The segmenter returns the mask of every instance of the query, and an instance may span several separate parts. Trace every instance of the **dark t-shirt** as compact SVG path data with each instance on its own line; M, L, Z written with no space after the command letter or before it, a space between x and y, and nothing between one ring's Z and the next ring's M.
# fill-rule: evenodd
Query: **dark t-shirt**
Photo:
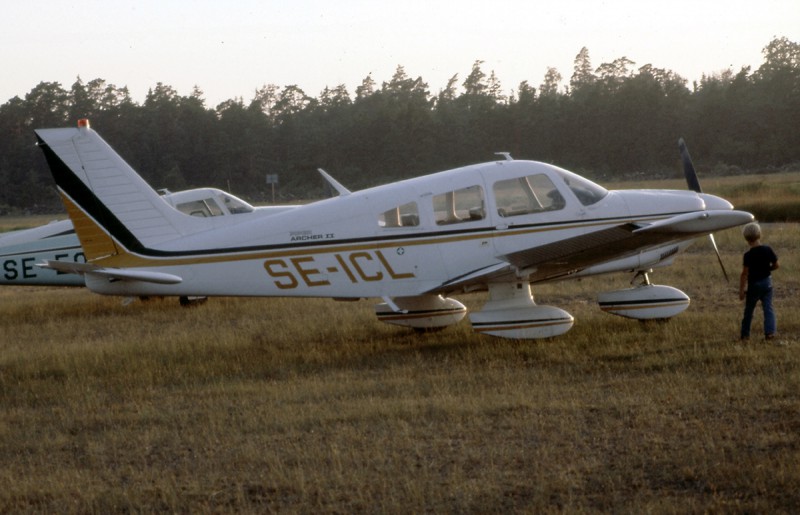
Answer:
M748 268L748 285L770 276L772 264L778 261L777 256L771 248L767 245L761 245L752 248L745 253L743 257L743 265Z

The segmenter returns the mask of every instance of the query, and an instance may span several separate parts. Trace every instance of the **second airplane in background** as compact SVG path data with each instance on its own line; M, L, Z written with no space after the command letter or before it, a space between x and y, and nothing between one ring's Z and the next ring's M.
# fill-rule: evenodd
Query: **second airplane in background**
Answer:
M72 263L86 263L86 258L75 231L71 220L59 220L37 227L0 233L0 285L51 286L85 286L84 275L62 272L54 268L36 267L37 263L50 261ZM176 192L165 192L161 198L167 203L182 213L198 217L217 217L233 215L243 215L255 217L291 209L291 206L254 207L242 200L226 192L213 188L200 188ZM185 304L187 299L181 299Z

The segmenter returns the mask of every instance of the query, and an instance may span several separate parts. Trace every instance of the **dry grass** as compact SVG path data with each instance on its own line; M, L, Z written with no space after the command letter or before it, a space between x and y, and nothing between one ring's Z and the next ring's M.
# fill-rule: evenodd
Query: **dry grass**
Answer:
M800 502L800 345L798 249L800 229L797 225L767 226L765 239L777 249L783 265L776 275L781 344L752 343L743 347L736 340L740 309L735 282L725 285L706 244L700 243L669 269L654 273L654 282L678 286L694 298L689 310L668 323L643 324L602 314L594 304L596 291L626 286L626 275L538 287L537 300L569 309L578 320L572 332L549 341L519 342L476 336L466 323L438 333L418 335L375 322L370 302L338 303L329 300L215 299L193 309L180 308L175 298L123 305L120 299L101 297L81 289L3 288L0 295L0 512L425 512L796 512ZM717 236L729 270L735 277L744 246L737 229ZM481 296L465 296L461 299L478 306Z

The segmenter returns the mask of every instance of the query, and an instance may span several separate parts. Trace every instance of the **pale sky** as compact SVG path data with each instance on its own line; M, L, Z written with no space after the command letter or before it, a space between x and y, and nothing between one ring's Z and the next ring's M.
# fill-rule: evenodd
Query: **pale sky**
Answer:
M800 0L677 0L650 2L643 0L483 0L404 0L399 2L358 0L217 0L213 1L139 0L22 1L0 0L0 104L27 93L41 81L57 81L67 90L79 75L85 83L98 77L119 87L127 86L135 102L143 102L148 89L161 82L188 96L196 84L204 92L207 108L238 96L248 102L263 84L297 85L314 98L325 88L345 84L351 95L370 72L377 85L390 80L398 64L413 78L422 77L434 95L443 88L455 73L460 86L476 60L483 60L482 70L488 75L494 71L507 95L525 80L538 89L548 67L555 67L568 83L576 54L586 45L594 68L623 56L637 63L672 70L691 82L708 74L749 65L756 69L763 61L761 50L776 36L800 42Z

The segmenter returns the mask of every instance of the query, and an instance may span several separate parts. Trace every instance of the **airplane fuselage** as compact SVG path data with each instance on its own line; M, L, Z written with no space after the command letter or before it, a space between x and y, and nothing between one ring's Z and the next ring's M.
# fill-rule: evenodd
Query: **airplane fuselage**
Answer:
M88 278L88 286L99 293L133 295L179 294L183 295L304 296L349 298L418 295L431 292L448 292L448 283L489 268L508 265L499 258L627 223L649 223L679 214L706 209L707 202L730 207L724 199L682 191L671 192L665 209L664 192L595 190L584 194L583 201L567 183L581 179L573 174L543 163L520 161L501 161L476 165L332 198L230 227L201 232L163 244L144 253L109 257L96 262L108 267L122 266L146 269L154 267L182 278L182 283L168 286L139 282L110 281L100 278ZM540 191L558 199L538 199L542 206L526 204L530 199L514 197L500 190L528 177L535 177ZM550 272L545 268L523 271L534 283L582 271L578 269ZM628 260L621 269L635 268ZM654 266L660 260L648 258Z

